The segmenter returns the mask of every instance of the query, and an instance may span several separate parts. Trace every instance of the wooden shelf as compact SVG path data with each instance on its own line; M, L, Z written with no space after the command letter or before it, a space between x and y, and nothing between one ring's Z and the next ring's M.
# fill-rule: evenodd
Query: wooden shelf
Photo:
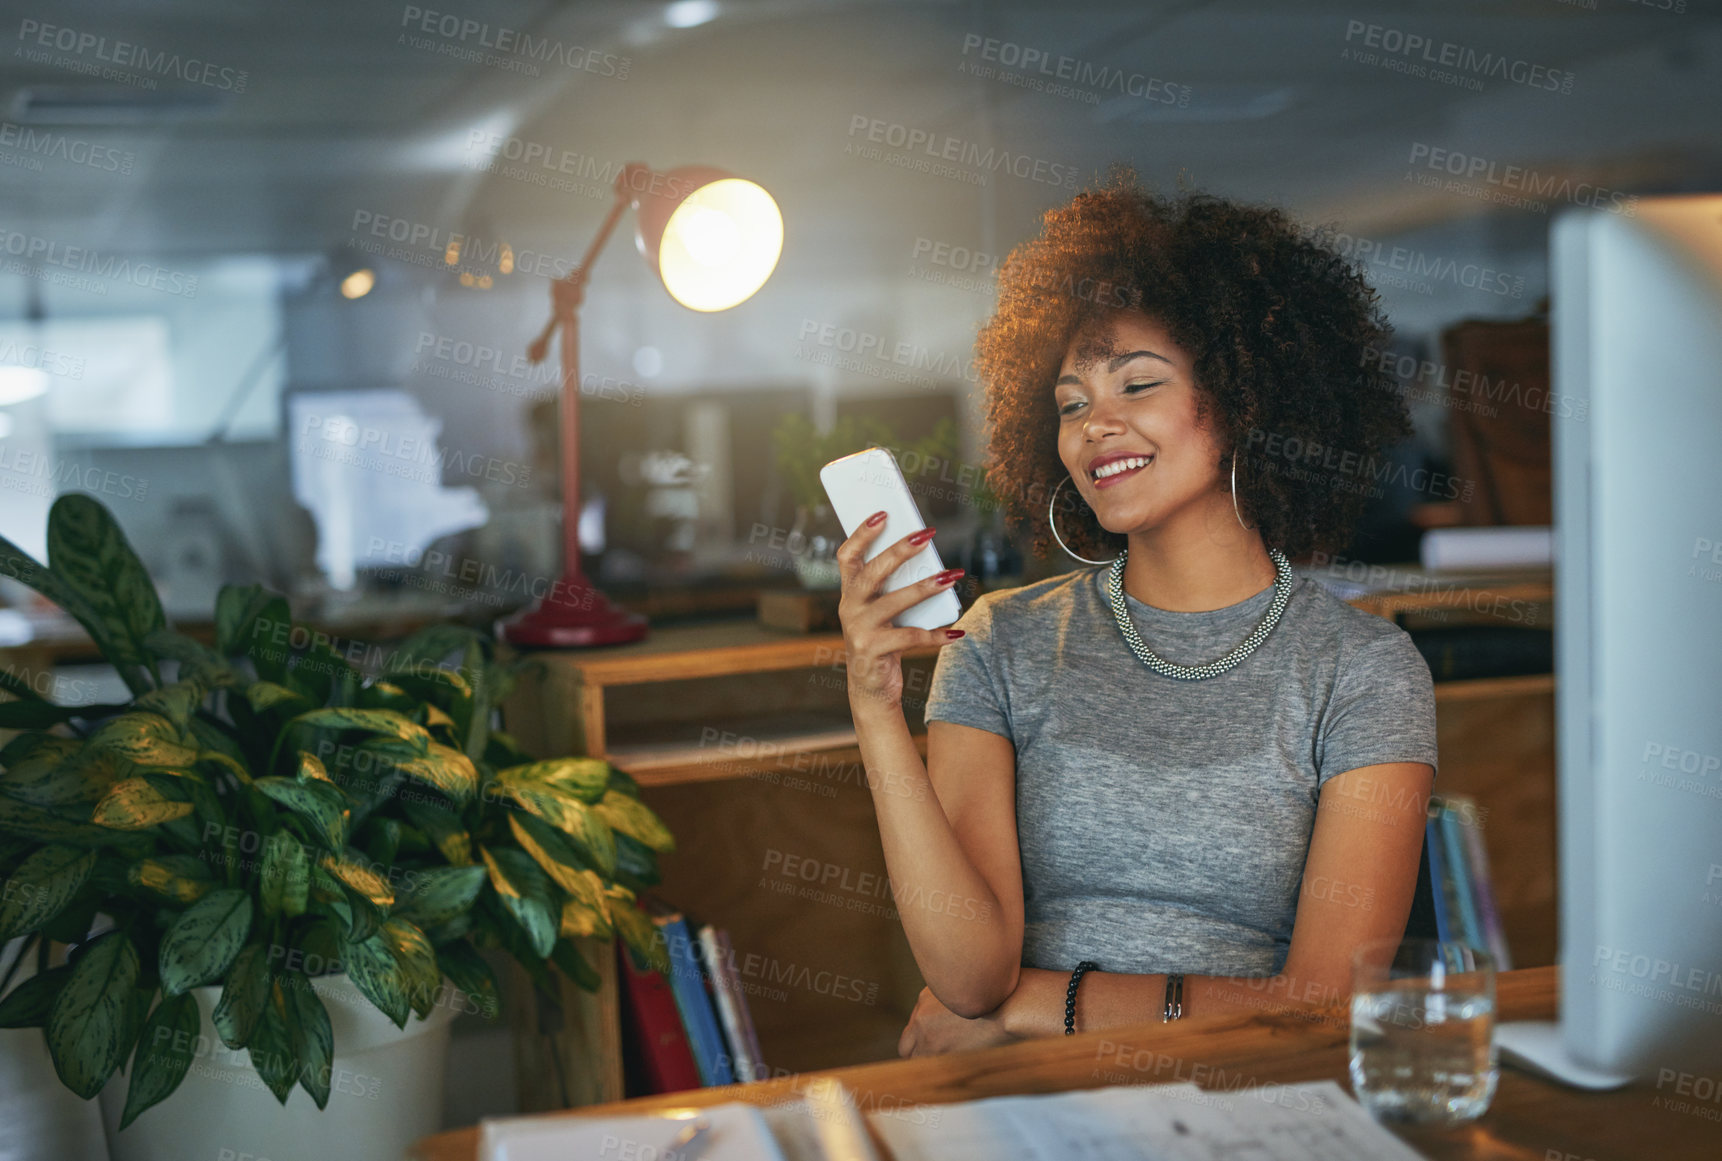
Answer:
M1536 694L1553 694L1556 677L1552 674L1531 674L1526 675L1494 677L1434 682L1434 690L1437 703L1518 696Z

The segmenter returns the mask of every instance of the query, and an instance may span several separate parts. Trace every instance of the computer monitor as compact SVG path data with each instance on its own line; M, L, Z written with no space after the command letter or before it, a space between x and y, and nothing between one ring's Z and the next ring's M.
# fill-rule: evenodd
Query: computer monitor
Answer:
M1551 255L1553 392L1551 400L1556 560L1556 674L1561 988L1558 1047L1569 1065L1661 1082L1685 1073L1713 1079L1722 1067L1722 195L1638 199L1635 213L1568 212L1553 225ZM1523 1029L1504 1028L1500 1044L1509 1057L1526 1056ZM1561 1063L1532 1048L1530 1063L1561 1073Z

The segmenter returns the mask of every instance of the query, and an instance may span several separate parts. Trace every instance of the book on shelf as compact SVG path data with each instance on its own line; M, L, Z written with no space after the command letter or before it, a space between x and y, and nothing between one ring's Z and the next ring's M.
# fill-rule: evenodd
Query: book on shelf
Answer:
M725 1044L696 950L696 943L682 912L650 895L640 900L664 939L670 962L670 986L700 1074L702 1086L726 1085L734 1082L729 1053Z
M735 953L728 931L720 928L715 932L721 949L726 973L731 980L743 1037L756 1072L745 1079L765 1079L767 1069L748 1001L735 960Z
M732 973L732 968L715 928L709 924L702 924L697 931L701 949L709 971L713 997L732 1063L736 1079L743 1082L758 1079L757 1058L743 1028L741 1011L744 1002L738 980Z
M638 973L657 980L658 989L643 988L649 997L657 996L658 1013L666 1013L663 996L673 998L673 1013L694 1066L695 1078L680 1087L723 1085L762 1078L766 1069L742 979L735 966L733 945L726 930L695 920L659 898L647 894L639 901L663 936L673 966L667 981L657 972ZM659 1084L651 1070L642 1068L642 1083ZM671 1067L667 1071L673 1076L682 1076Z
M701 1077L670 984L663 974L636 963L632 952L619 938L615 942L619 962L625 1033L638 1061L640 1091L628 1095L647 1095L701 1088Z

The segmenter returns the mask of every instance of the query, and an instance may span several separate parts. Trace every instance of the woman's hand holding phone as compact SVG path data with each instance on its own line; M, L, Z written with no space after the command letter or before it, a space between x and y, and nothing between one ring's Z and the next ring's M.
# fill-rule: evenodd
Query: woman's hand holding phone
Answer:
M906 649L924 646L941 646L964 635L962 629L896 627L893 618L953 584L966 570L949 569L885 594L879 590L894 571L922 550L935 531L931 527L906 536L868 561L863 558L885 523L886 513L881 511L862 523L835 552L842 582L838 612L844 635L848 690L853 710L860 711L864 708L895 710L901 707L903 684L901 653Z

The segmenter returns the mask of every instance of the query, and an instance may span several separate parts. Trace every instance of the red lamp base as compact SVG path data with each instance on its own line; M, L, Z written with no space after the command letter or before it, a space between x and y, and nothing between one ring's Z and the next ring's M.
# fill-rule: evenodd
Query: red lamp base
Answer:
M648 619L612 603L582 575L560 578L540 602L498 623L497 634L511 644L526 647L574 648L620 644L643 639L648 631Z

